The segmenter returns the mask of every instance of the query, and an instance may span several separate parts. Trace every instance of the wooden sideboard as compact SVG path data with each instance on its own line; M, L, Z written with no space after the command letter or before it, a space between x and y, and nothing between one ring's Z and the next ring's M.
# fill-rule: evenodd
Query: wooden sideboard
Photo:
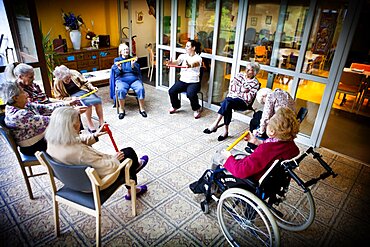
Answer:
M81 50L77 51L73 50L69 50L68 52L63 53L59 53L59 55L54 58L54 62L56 66L62 64L68 67L68 68L77 70L83 73L101 70L106 69L110 69L113 64L114 58L118 57L118 47L109 47L111 48L90 49L86 49L82 48Z

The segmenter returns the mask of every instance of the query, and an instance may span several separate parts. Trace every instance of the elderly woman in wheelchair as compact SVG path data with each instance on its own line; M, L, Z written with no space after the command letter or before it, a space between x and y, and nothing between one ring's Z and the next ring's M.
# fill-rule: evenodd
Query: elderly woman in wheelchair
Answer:
M206 198L201 203L202 210L207 213L209 209L209 203L213 198L217 203L217 215L219 224L226 239L233 246L279 246L280 240L278 226L291 231L300 231L306 229L313 221L315 213L314 201L308 187L319 180L335 174L327 164L322 160L320 155L311 148L299 157L299 149L293 141L299 130L299 124L293 111L282 106L270 120L267 126L268 139L264 141L257 140L252 134L248 134L245 139L258 145L257 150L248 156L234 151L232 153L224 150L216 153L213 158L212 169L208 169L199 180L190 185L190 189L195 193L204 193ZM312 154L326 170L318 179L313 179L304 183L293 171L308 153ZM296 181L299 186L289 186L292 178Z

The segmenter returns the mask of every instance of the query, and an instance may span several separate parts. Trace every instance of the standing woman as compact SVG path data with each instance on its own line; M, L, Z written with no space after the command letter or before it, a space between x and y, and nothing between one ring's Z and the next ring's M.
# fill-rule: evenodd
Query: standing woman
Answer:
M200 77L200 70L202 63L202 59L199 54L200 54L200 43L194 40L189 40L186 44L185 48L186 52L185 54L182 54L174 61L169 60L168 65L179 65L187 67L182 69L181 67L180 78L169 90L169 94L172 107L170 108L169 113L172 114L176 112L181 107L181 103L179 99L178 94L182 92L186 92L187 96L190 101L192 110L194 111L194 118L197 119L201 117L201 107L199 103L197 93L201 90Z
M223 134L218 137L218 141L222 141L228 137L229 127L232 117L232 110L239 110L243 111L248 109L248 107L252 105L256 96L257 92L260 88L260 84L256 77L256 76L259 71L260 67L258 63L251 63L246 66L245 71L242 71L236 75L230 83L229 88L229 92L227 96L221 104L221 108L219 109L217 118L210 127L206 128L203 132L207 134L210 134L217 131L218 125L222 118L224 119L225 130Z
M28 95L30 101L37 103L49 103L51 102L48 97L41 89L38 85L34 83L34 72L33 67L29 65L24 63L20 63L16 62L6 66L5 71L6 78L8 81L12 81L16 80L17 82Z
M121 63L121 61L132 58L129 54L130 54L129 47L125 44L120 44L118 49L120 57L114 59L114 64L112 67L112 72L114 75L114 88L110 89L115 91L117 94L119 102L120 111L119 115L119 119L123 119L125 115L125 99L128 92L131 87L134 90L137 96L139 104L139 112L143 117L147 117L144 106L145 92L143 84L141 75L140 66L137 62L137 58L134 58L133 60Z
M53 72L54 77L54 92L57 99L66 100L70 98L75 98L79 99L79 97L91 91L98 90L98 88L93 86L82 74L75 70L71 70L64 65L59 65L61 66L57 66ZM96 131L95 127L92 121L92 106L95 106L96 113L99 119L99 126L103 126L104 122L103 114L102 101L95 93L83 98L79 100L86 106L87 106L86 113L88 127L88 131L92 133Z

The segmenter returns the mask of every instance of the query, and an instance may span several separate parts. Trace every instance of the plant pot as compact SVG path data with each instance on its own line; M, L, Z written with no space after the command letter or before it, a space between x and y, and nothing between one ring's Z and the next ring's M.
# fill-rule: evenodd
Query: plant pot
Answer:
M81 44L81 32L78 30L73 30L71 31L70 32L70 37L73 47L74 50L80 50Z

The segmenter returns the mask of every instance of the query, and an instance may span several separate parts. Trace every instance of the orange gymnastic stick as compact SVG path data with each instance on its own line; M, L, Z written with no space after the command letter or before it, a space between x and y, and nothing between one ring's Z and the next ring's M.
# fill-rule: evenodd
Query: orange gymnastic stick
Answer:
M247 131L244 133L236 140L225 150L228 151L229 151L242 140L242 139L248 135L249 131Z
M108 124L105 124L104 126L104 130L107 131L108 134L110 138L116 152L119 152L118 148L114 139L111 131Z
M181 68L187 68L189 67L177 65L168 64L167 67Z

